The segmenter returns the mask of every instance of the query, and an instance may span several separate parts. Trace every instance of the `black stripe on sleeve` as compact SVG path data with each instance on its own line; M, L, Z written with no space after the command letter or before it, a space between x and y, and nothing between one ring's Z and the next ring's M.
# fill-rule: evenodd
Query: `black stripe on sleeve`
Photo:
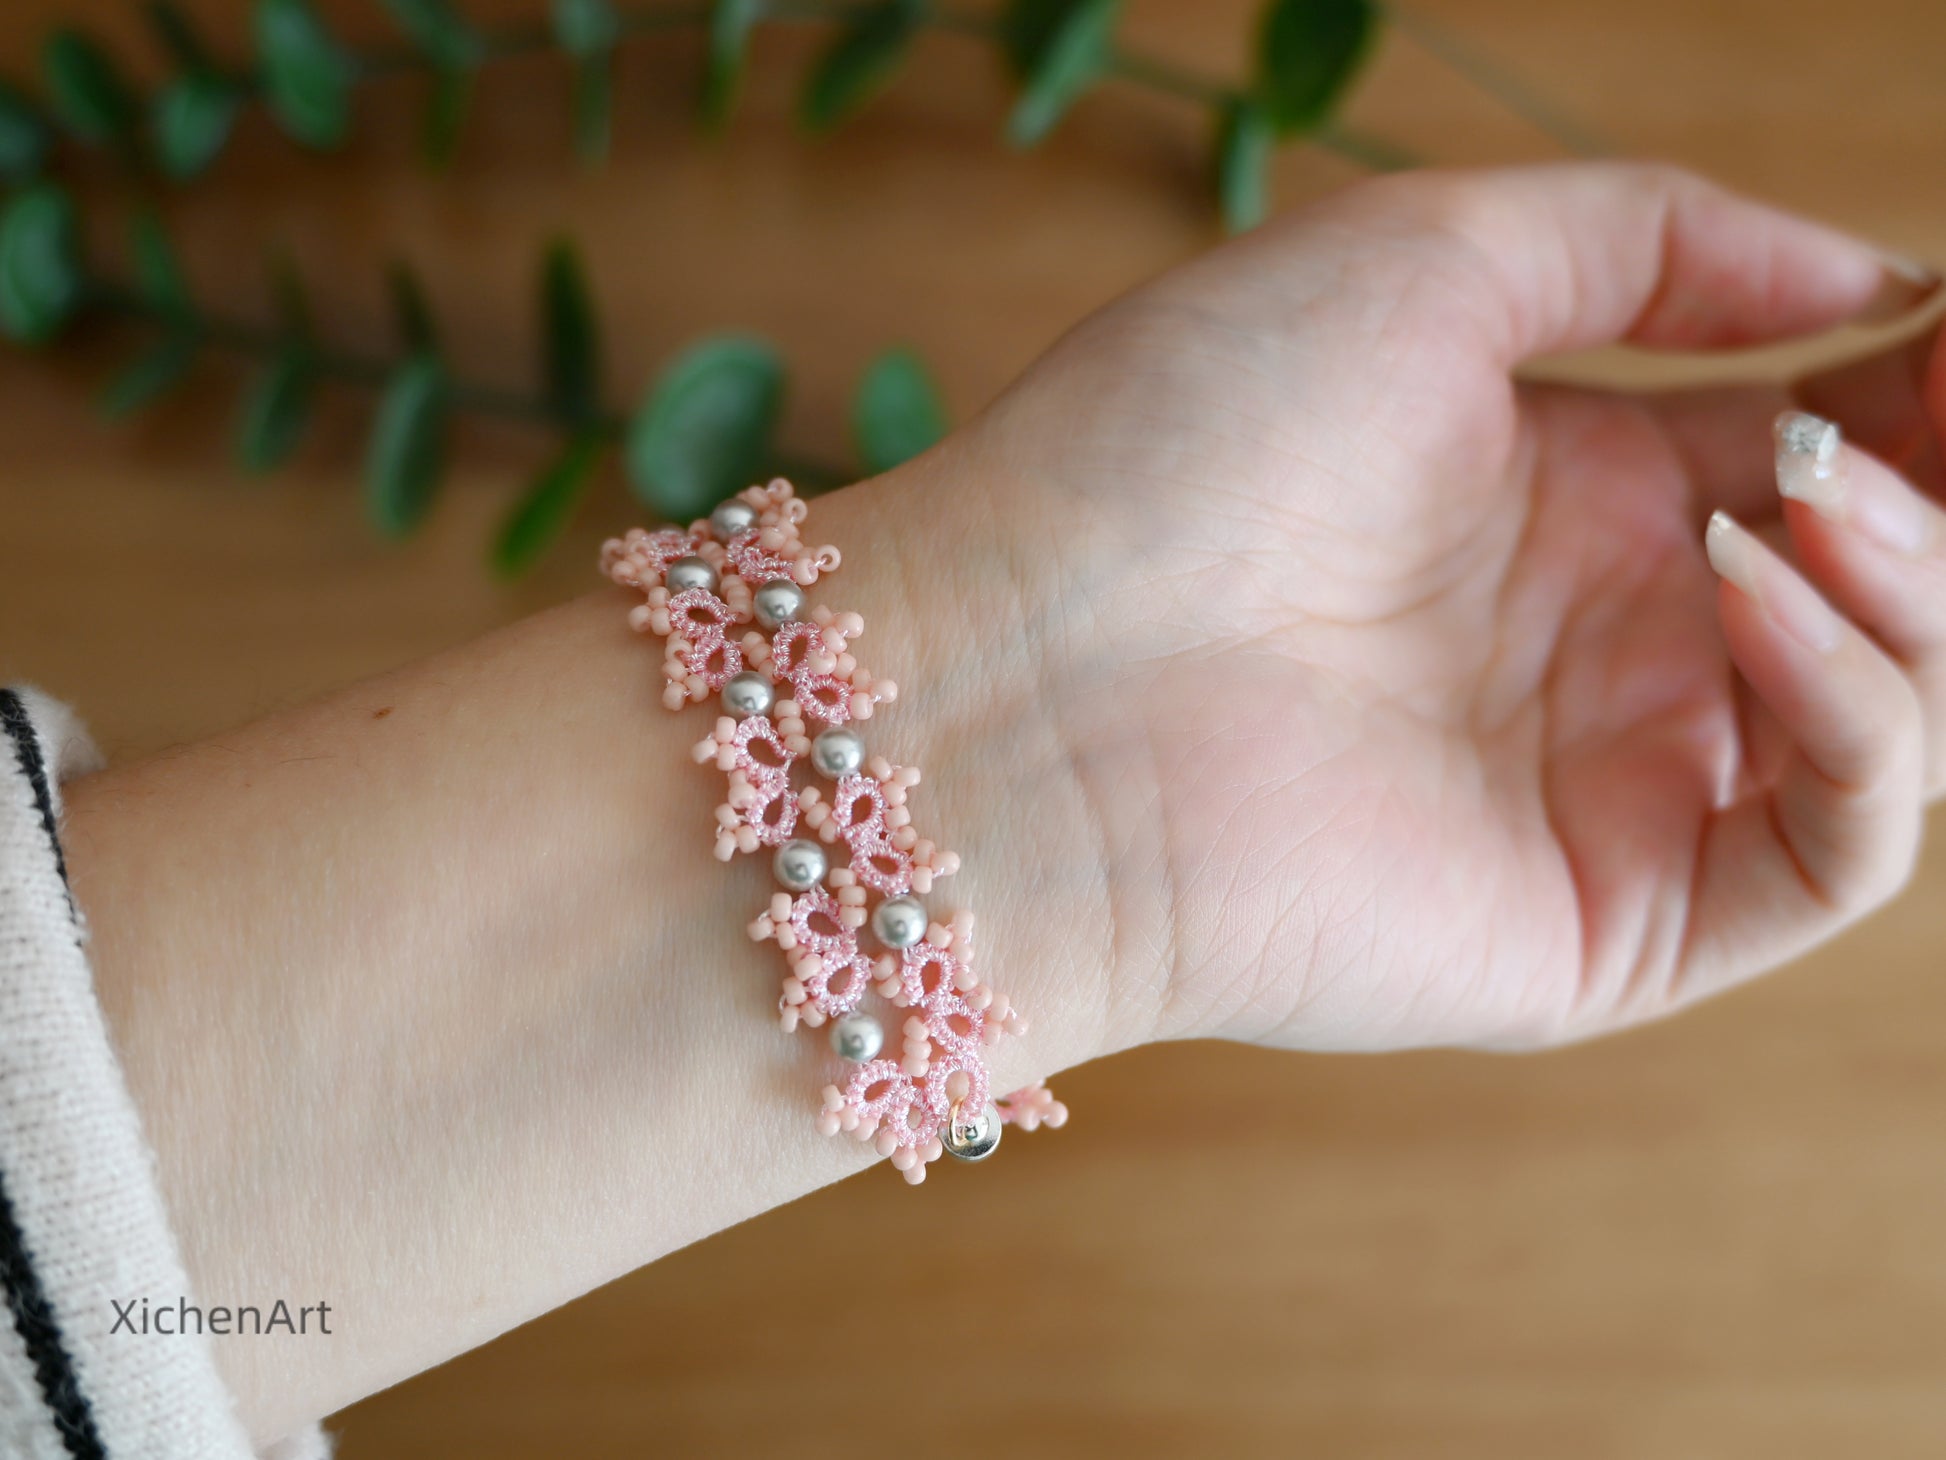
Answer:
M78 1384L60 1332L24 1246L11 1201L0 1178L0 1280L13 1321L33 1368L44 1402L69 1454L76 1460L107 1460L95 1427L91 1409Z
M4 1178L0 1172L0 1286L54 1424L73 1460L107 1460L89 1405L81 1391L57 1322L33 1267ZM14 691L0 688L0 724L11 741L16 761L29 783L64 887L68 879L58 839L45 761L22 701Z

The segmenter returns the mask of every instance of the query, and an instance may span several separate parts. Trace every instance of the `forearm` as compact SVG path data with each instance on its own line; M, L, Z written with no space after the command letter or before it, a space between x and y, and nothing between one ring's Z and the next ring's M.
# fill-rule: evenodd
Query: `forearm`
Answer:
M227 735L75 785L66 833L77 894L93 923L97 979L199 1293L206 1302L330 1301L334 1337L225 1339L218 1356L255 1431L271 1436L471 1345L659 1255L852 1171L871 1160L868 1146L818 1138L811 1121L832 1060L823 1042L775 1029L778 956L742 933L774 889L764 858L719 865L708 851L721 776L689 758L712 715L661 708L657 649L626 630L627 596L604 591L463 648ZM872 749L927 771L914 800L921 827L962 852L966 866L932 901L980 914L980 966L1031 1015L1031 1033L992 1052L1000 1090L1140 1037L1141 1017L1107 1027L1110 938L1100 855L1058 722L1044 712L1039 626L1024 624L1004 541L973 505L958 521L914 522L904 505L912 484L883 480L816 503L815 537L840 545L848 564L816 597L865 614L864 655L904 693L865 727Z

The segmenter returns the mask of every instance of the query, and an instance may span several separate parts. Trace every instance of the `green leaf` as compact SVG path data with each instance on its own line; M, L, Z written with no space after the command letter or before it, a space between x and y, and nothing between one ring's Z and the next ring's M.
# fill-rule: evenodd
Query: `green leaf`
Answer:
M1048 48L1064 21L1074 8L1076 0L1008 0L999 17L999 36L1002 47L1017 79L1025 79Z
M42 168L51 140L50 128L40 110L20 91L8 83L0 82L0 179L10 183L25 182L37 176Z
M429 166L443 170L456 151L471 89L471 72L486 55L486 38L456 11L449 0L384 0L391 15L433 65L433 88L424 122L423 151Z
M80 304L85 286L74 206L67 194L51 184L38 184L17 195L0 214L0 329L16 341L35 345L58 335Z
M574 419L585 419L599 413L600 375L598 328L581 261L571 242L559 241L551 246L544 261L541 290L546 346L546 380L549 399L558 410Z
M858 11L831 44L812 73L800 102L800 121L812 132L826 132L859 110L890 81L924 15L925 5L914 0L881 0Z
M1268 214L1268 170L1275 143L1275 133L1262 107L1252 99L1238 99L1225 106L1217 132L1214 174L1221 213L1226 229L1233 234L1246 231L1260 224Z
M703 107L705 119L714 126L721 126L727 121L734 107L747 54L749 35L763 11L763 0L711 0L708 27L708 45Z
M585 162L597 162L606 157L609 145L612 86L612 52L621 34L620 20L607 0L554 0L552 11L553 34L557 45L576 60L572 85L573 136L576 154Z
M630 424L626 462L637 497L670 520L685 521L701 515L757 477L768 457L783 398L786 368L773 345L756 337L730 335L707 338L686 350L667 367Z
M366 470L366 503L370 520L383 535L397 539L408 535L422 522L433 501L445 464L449 385L443 365L434 355L419 355L398 366L387 383L372 432Z
M1367 55L1379 27L1379 10L1373 0L1277 0L1265 14L1258 45L1256 96L1277 134L1288 137L1314 130L1328 118Z
M307 0L255 0L255 33L268 107L287 133L300 143L325 150L340 145L348 135L351 113L351 90L356 75L353 59L330 35Z
M432 90L425 117L422 147L427 164L436 171L446 168L456 153L467 110L472 85L472 71L466 68L442 67L435 71Z
M299 444L310 419L318 376L308 350L288 348L267 366L246 395L238 424L236 444L238 459L247 473L265 474L285 462Z
M605 444L597 433L589 432L576 437L538 477L503 522L492 549L491 561L494 571L503 578L512 578L526 571L564 531L593 480Z
M96 42L77 30L65 28L55 32L44 45L43 66L54 111L69 130L84 141L100 144L126 141L140 113L135 96L116 64Z
M241 90L235 83L208 72L188 74L167 85L157 97L152 118L155 149L164 172L176 180L187 180L203 173L226 145L241 104Z
M1119 15L1120 0L1015 0L1003 18L1003 34L1024 84L1006 125L1008 140L1017 147L1031 147L1048 135L1070 107L1104 72L1112 56L1112 32Z
M206 74L216 70L209 49L188 16L170 0L150 0L144 11L164 51L181 72L192 75Z
M193 301L172 244L160 219L152 210L144 209L136 214L131 224L131 251L136 289L145 304L160 315L173 318L183 318L193 313Z
M918 353L906 347L895 347L882 353L869 365L860 383L853 407L853 435L862 464L870 475L885 472L928 449L947 433L946 411L935 380Z
M457 12L449 0L384 0L385 6L400 27L436 66L450 70L470 68L483 58L486 49L484 36Z
M583 59L607 57L620 39L621 27L617 14L607 0L554 0L551 13L553 33L557 45L572 56Z
M437 349L437 329L419 277L408 264L394 261L387 274L398 334L408 353L414 355L435 353Z
M165 394L184 378L197 357L197 342L192 335L179 333L170 336L130 364L109 383L100 396L100 408L108 418L118 420L134 414Z

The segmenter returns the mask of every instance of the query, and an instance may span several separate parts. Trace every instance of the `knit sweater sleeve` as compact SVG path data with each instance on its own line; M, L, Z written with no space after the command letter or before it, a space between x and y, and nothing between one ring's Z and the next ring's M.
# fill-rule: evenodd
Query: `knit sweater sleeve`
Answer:
M86 922L70 895L60 843L61 782L92 767L96 752L67 710L33 689L0 689L0 1283L8 1310L0 1316L0 1455L26 1460L245 1460L252 1452L219 1379L205 1338L136 1332L121 1315L133 1302L194 1302L152 1170L152 1162L96 999L86 955ZM326 1456L329 1446L315 1428L273 1448L280 1460Z

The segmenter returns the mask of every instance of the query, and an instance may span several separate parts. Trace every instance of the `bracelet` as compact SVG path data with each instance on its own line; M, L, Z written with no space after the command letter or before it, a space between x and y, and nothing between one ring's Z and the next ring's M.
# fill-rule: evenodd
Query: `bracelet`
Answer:
M634 530L603 545L600 562L607 577L646 596L629 614L630 627L665 639L663 704L675 710L717 695L724 712L693 757L728 773L728 792L716 815L718 860L768 847L780 890L747 929L753 940L775 942L788 962L778 1006L783 1030L825 1027L833 1053L852 1067L842 1081L824 1087L817 1128L870 1141L914 1185L942 1152L976 1162L996 1150L1004 1125L1060 1127L1068 1112L1041 1083L992 1099L983 1048L1027 1028L1017 1010L973 973L973 915L962 909L944 923L930 920L920 899L959 867L958 856L916 835L907 802L920 771L868 753L855 725L897 697L897 685L863 670L849 646L864 630L859 615L809 607L804 590L841 563L835 547L804 548L800 530L809 509L779 478L729 499L687 529ZM907 1013L900 1059L881 1057L885 1029L861 1004L873 994ZM813 784L794 792L791 771L801 759L832 784L828 796ZM833 868L825 848L843 842L848 865ZM883 951L871 958L859 946L865 927Z

